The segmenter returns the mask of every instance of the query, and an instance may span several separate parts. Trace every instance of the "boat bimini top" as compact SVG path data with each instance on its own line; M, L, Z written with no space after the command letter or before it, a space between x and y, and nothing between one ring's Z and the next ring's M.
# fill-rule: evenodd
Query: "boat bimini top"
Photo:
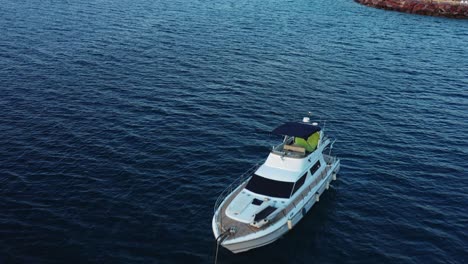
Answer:
M274 134L292 137L294 137L294 146L303 147L306 151L310 152L314 151L318 144L320 136L321 127L318 126L317 123L310 124L310 123L291 122L287 122L273 130L272 133Z

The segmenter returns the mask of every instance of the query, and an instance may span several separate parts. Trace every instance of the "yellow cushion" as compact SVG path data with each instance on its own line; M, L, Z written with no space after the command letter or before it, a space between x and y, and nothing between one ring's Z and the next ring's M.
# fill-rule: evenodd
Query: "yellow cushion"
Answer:
M317 146L319 139L319 132L315 132L315 133L308 137L307 142L305 139L297 137L295 137L295 145L297 145L303 147L309 152L311 152L315 150Z
M297 146L299 146L304 148L308 151L310 151L309 148L310 148L307 142L303 138L295 137L295 142L293 143Z
M319 141L320 134L319 133L319 132L316 132L310 136L307 141L310 146L314 151L317 146Z

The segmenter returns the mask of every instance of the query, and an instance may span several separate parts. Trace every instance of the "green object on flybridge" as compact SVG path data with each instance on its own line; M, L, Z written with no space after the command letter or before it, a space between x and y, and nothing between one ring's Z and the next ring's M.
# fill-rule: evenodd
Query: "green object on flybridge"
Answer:
M295 145L297 145L305 148L307 150L305 151L311 152L315 150L318 144L319 138L319 133L318 131L309 136L307 140L304 139L299 137L295 137Z

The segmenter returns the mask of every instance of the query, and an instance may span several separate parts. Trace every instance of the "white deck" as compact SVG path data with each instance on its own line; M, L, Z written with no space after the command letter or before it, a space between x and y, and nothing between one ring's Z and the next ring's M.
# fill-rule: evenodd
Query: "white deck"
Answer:
M327 165L321 173L308 187L301 191L301 193L281 212L273 219L268 223L260 228L257 228L248 224L239 222L230 218L226 214L226 210L229 205L239 192L241 192L247 183L244 183L241 188L239 188L231 195L227 199L223 204L221 209L219 213L219 219L217 219L218 228L220 228L220 233L225 231L232 227L236 228L235 234L229 236L226 240L227 241L248 235L259 231L266 228L287 216L296 206L300 201L304 199L311 190L322 180L326 177L332 168L334 159L330 157L331 159L327 161Z

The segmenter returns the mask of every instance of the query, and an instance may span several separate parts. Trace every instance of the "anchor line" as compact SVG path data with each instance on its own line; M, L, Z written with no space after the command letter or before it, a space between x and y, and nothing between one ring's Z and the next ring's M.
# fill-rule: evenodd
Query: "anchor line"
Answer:
M219 246L226 238L235 233L236 229L232 227L230 228L219 235L216 239L216 246L214 259L214 263L217 264L218 254L219 250Z

